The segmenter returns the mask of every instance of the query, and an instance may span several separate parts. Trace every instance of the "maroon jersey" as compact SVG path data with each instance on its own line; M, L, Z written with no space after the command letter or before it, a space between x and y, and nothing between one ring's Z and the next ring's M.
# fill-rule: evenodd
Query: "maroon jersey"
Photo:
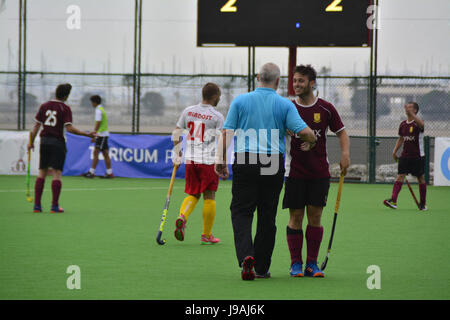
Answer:
M419 158L425 156L423 142L423 135L424 129L419 127L415 121L408 122L407 120L403 120L400 125L398 133L400 137L403 137L404 141L403 146L403 150L401 156L403 158Z
M59 101L52 100L42 104L36 115L35 120L40 123L44 127L40 134L41 137L53 137L63 141L65 141L64 130L64 126L72 123L72 113L70 107L64 103Z
M337 111L332 104L322 99L318 98L315 103L309 106L304 106L300 105L295 101L293 101L301 117L313 131L317 139L317 142L314 148L308 151L301 151L301 145L304 141L296 137L287 136L286 141L286 159L285 163L286 171L286 176L294 178L303 179L330 178L326 146L326 136L329 127L332 132L337 133L345 128Z

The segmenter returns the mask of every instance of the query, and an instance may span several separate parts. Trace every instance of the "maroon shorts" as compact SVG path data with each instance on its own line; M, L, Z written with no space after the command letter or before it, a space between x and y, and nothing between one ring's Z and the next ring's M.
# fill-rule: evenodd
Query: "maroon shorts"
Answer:
M202 193L206 190L217 191L218 188L219 178L214 171L214 164L209 165L205 164L191 163L187 163L185 167L185 178L186 182L185 189L185 193L192 195Z

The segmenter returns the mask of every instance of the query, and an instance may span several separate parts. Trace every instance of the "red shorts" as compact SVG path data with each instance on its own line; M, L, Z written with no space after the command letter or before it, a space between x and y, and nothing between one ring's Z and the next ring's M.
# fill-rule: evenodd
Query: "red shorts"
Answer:
M218 188L219 178L214 170L214 164L209 165L205 164L191 163L187 163L185 166L185 178L186 182L185 189L185 193L192 195L202 193L206 190L217 191Z

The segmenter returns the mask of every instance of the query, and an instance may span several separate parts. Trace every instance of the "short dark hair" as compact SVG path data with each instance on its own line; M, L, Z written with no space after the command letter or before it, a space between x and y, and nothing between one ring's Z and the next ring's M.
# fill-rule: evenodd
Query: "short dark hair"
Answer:
M312 66L308 64L309 65L300 65L295 67L293 73L299 73L304 76L307 76L310 82L311 81L316 81L317 74L315 70Z
M101 97L98 95L94 95L90 97L90 101L95 103L99 105L99 103L100 105L102 100Z
M58 99L62 99L68 97L70 93L72 88L71 84L67 83L63 84L61 84L57 86L56 91L56 98Z
M406 104L412 104L414 109L415 109L416 113L420 112L419 111L419 106L417 102L411 101Z
M219 87L217 84L213 83L208 83L206 84L205 84L202 90L202 96L204 100L208 100L212 99L215 95L220 95L221 92Z

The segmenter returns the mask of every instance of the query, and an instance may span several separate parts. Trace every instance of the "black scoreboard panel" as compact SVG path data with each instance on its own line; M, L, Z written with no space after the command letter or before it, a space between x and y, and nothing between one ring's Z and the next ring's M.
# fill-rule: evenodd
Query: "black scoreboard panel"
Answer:
M221 44L230 44L238 46L300 46L321 47L334 46L353 47L370 46L370 31L367 26L372 18L368 12L372 1L368 0L198 0L197 41L198 46Z

